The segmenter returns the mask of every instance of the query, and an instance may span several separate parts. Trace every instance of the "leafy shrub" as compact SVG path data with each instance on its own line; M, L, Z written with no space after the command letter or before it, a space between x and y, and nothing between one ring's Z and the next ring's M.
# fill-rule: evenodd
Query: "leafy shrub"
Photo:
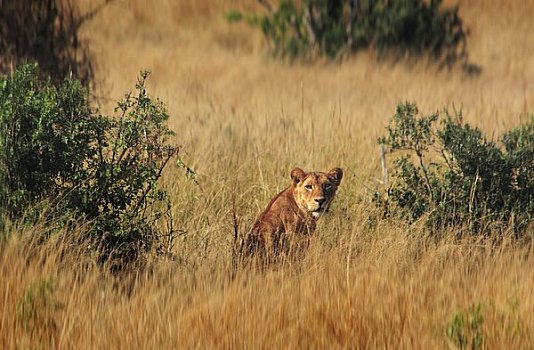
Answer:
M508 339L513 343L524 340L530 341L531 338L528 326L526 326L524 318L518 314L517 307L518 302L515 300L510 300L504 309L498 307L492 303L487 303L478 301L471 304L466 308L454 312L445 325L445 332L446 341L445 345L450 348L451 346L458 349L484 349L489 347L488 344L494 343L496 339ZM490 328L493 332L487 332Z
M471 306L467 311L455 313L448 323L446 332L449 340L459 349L478 349L484 347L485 335L483 329L484 318L483 315L482 304L478 303L478 304Z
M36 65L26 65L15 71L11 77L1 77L0 82L0 163L0 207L14 217L19 216L28 205L47 196L58 196L65 184L74 181L73 176L83 172L84 160L92 157L96 151L90 142L96 139L96 127L97 119L92 116L85 96L85 90L77 80L67 79L58 88L49 81L40 81Z
M225 19L230 23L238 22L242 20L243 18L243 16L241 12L233 10L226 12L225 15Z
M379 143L387 147L390 152L397 155L394 162L396 178L384 193L377 193L376 202L383 206L387 215L396 213L411 222L424 218L431 227L466 224L475 232L492 225L510 223L517 231L525 227L534 217L534 116L526 123L505 133L498 142L488 140L480 130L463 122L461 113L449 114L446 110L440 127L434 126L440 117L439 113L420 117L417 107L409 102L398 106L387 130L387 136L379 139Z
M16 317L22 328L23 332L28 333L36 337L45 345L48 341L52 346L54 339L50 339L50 334L46 331L55 330L59 327L54 316L65 307L59 300L56 295L57 285L52 278L42 278L31 283L25 288L23 294L18 301L16 309L17 312Z
M0 83L0 210L14 219L28 212L27 208L44 199L51 201L52 215L70 213L72 219L83 219L92 222L88 235L98 240L104 258L135 260L139 253L151 249L161 235L172 235L172 222L168 220L170 213L166 192L158 188L157 182L169 161L177 155L179 148L168 143L172 133L165 124L168 118L165 107L161 101L151 99L144 88L148 72L142 72L136 87L136 94L128 93L115 110L119 112L118 118L97 115L90 110L86 91L78 80L67 79L57 86L48 81L39 80L37 65L24 65L9 77L1 77Z
M427 53L443 64L450 64L460 59L466 61L466 34L457 7L441 9L441 0L424 1L420 0L365 0L361 1L325 0L305 0L301 2L290 0L280 0L278 6L274 11L268 5L269 13L264 15L255 14L250 17L250 22L261 29L275 53L293 59L299 57L310 57L318 53L330 57L335 57L343 53L356 51L363 48L376 49L380 54L393 53L399 57L408 54L418 55Z

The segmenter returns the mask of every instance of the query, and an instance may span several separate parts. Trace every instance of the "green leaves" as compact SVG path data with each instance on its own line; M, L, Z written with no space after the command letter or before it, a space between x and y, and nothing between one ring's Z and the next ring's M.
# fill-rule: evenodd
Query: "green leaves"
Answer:
M170 143L172 132L166 125L169 116L163 103L150 97L145 87L149 72L141 72L137 82L135 94L129 93L119 102L116 110L119 114L116 118L93 114L90 110L86 91L78 80L67 79L57 86L39 79L37 65L26 65L17 69L13 76L0 78L0 143L0 210L14 218L20 217L34 204L44 199L54 202L57 214L71 213L75 217L92 221L88 237L98 240L103 259L135 260L139 254L153 247L159 236L172 234L172 232L160 232L159 220L165 218L170 220L170 212L166 192L158 188L158 181L168 162L178 154L179 147ZM156 207L168 207L165 213L157 213Z
M390 187L376 197L376 202L383 206L386 214L396 213L411 222L418 220L424 216L428 225L434 228L453 225L465 225L475 232L482 232L490 226L511 224L517 232L528 225L534 216L534 117L527 123L504 134L500 143L486 140L482 131L463 122L461 112L452 116L446 111L442 112L445 116L439 127L435 125L439 118L438 113L420 117L417 107L411 103L405 103L398 106L396 112L387 128L387 135L378 140L396 157L394 161L396 178Z
M483 306L480 302L475 305L472 305L468 310L454 314L450 321L447 323L446 334L449 340L459 349L476 349L483 348L485 344L486 335L484 332L484 323Z
M260 28L275 54L293 60L297 58L312 58L318 54L332 58L366 48L376 51L381 55L390 54L399 59L408 55L418 55L427 54L441 65L449 65L459 60L465 63L467 59L466 46L466 35L457 7L441 9L441 0L430 1L412 0L373 0L353 1L331 0L307 0L300 2L289 0L280 0L276 9L264 15L255 14L249 22ZM236 13L226 14L229 22L240 17Z
M91 147L86 147L92 130L82 127L92 119L85 98L86 92L79 82L67 80L58 88L47 81L39 81L37 65L26 65L15 71L11 78L4 77L0 79L4 87L0 95L0 102L4 107L0 112L0 131L2 136L0 143L0 177L7 191L0 199L1 206L12 215L18 216L25 206L45 195L58 195L58 189L55 182L58 177L78 171L83 159L89 156ZM9 193L19 193L10 197Z
M394 115L390 124L387 128L388 134L387 138L380 138L379 141L382 144L387 144L392 148L400 150L411 150L419 154L426 152L429 146L433 145L435 141L432 128L432 124L438 119L438 115L434 114L429 116L418 117L418 110L416 105L412 103L407 102L397 106L395 115Z

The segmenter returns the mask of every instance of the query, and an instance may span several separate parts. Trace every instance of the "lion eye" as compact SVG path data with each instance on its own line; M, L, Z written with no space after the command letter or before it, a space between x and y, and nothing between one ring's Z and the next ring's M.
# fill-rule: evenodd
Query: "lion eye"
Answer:
M326 184L324 188L326 189L324 190L329 190L333 187L332 186L331 184Z
M313 186L309 184L304 186L306 190L311 191L313 187Z

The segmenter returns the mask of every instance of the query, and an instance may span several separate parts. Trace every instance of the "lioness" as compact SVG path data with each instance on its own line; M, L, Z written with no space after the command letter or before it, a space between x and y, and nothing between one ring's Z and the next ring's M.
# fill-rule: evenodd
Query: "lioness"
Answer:
M310 235L314 232L318 218L329 208L343 175L342 169L335 168L326 173L322 172L306 172L299 168L291 170L291 185L272 199L265 210L256 221L245 242L245 255L250 256L258 253L270 260L281 252L289 253L308 245Z

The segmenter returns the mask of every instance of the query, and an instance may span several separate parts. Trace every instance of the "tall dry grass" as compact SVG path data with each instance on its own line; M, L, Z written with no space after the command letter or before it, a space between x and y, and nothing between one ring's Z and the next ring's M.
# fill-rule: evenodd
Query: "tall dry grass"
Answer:
M59 257L65 242L37 248L20 238L14 238L2 246L1 262L2 272L0 342L4 348L247 348L454 348L454 338L448 337L455 316L464 315L466 320L473 316L473 308L480 306L483 320L475 329L466 323L460 330L470 342L476 332L483 334L483 348L531 348L534 300L531 291L534 272L529 267L534 262L532 247L514 245L506 239L497 244L489 240L457 240L448 235L441 239L431 239L422 230L415 228L405 230L383 223L369 231L356 228L338 234L338 242L329 249L316 245L301 264L260 273L243 271L232 278L226 266L204 264L194 268L170 261L152 262L144 269L127 276L113 277L103 268L75 256ZM37 227L21 233L22 237L40 234ZM319 241L333 239L322 236Z
M405 64L379 63L366 51L345 62L318 62L307 65L289 65L272 60L262 45L262 37L244 24L228 25L220 13L232 8L246 9L258 8L254 1L215 0L145 1L113 1L82 29L85 40L89 40L95 58L100 108L109 112L121 95L132 87L139 69L151 69L149 90L167 103L177 141L184 146L183 159L196 170L199 186L187 180L179 168L169 169L163 180L173 199L177 227L184 231L176 240L174 261L155 260L133 274L116 278L84 253L63 253L73 248L66 241L38 247L29 243L43 228L14 227L11 236L0 243L0 348L406 348L455 348L454 338L463 332L469 341L481 334L485 348L532 348L534 324L533 271L534 256L531 244L507 239L458 238L455 232L443 232L441 238L431 237L424 228L393 221L368 221L374 209L368 195L381 184L377 141L399 101L414 100L425 113L446 107L463 109L466 120L494 136L516 124L534 107L534 70L533 3L526 1L460 1L460 12L470 30L469 44L470 60L483 68L478 77L467 77L458 69L439 71L427 63ZM231 258L234 205L240 232L245 233L269 199L288 184L291 167L319 170L341 165L346 174L331 213L320 222L311 250L303 263L263 273L244 271L231 275ZM483 318L478 326L454 327L454 320L475 318L477 305ZM78 2L83 11L99 3L95 0Z

